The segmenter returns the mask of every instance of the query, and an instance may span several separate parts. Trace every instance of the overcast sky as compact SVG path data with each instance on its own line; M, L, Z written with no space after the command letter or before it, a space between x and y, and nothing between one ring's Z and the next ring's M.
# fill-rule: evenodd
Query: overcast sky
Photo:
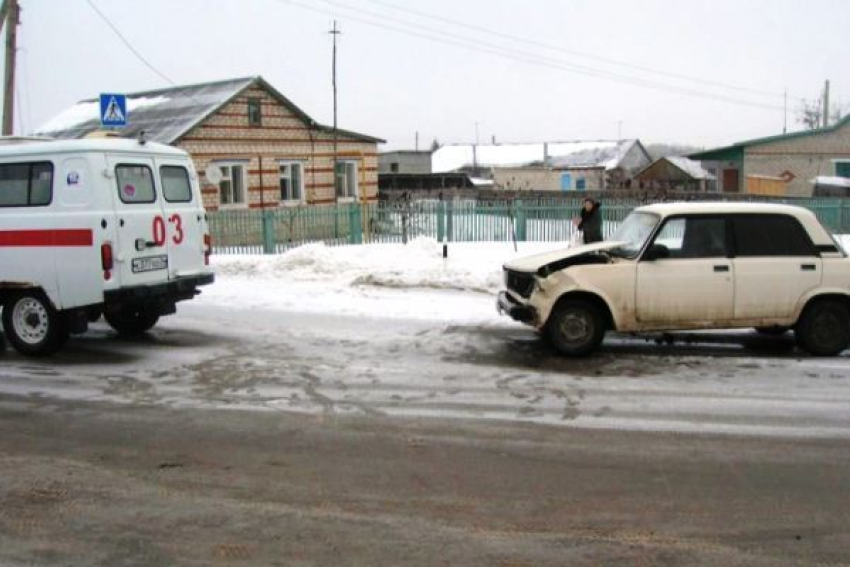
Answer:
M91 0L157 72L136 58L86 0L19 0L23 10L19 38L16 131L28 133L76 101L105 92L129 92L259 74L319 122L332 122L331 41L327 31L335 17L341 30L338 65L339 126L388 139L385 149L412 148L417 130L422 148L435 139L447 144L479 141L519 142L637 137L647 143L662 142L712 146L783 131L783 91L788 90L788 130L800 129L796 116L800 98L818 99L826 79L831 79L831 98L850 113L850 0L622 0L194 0Z

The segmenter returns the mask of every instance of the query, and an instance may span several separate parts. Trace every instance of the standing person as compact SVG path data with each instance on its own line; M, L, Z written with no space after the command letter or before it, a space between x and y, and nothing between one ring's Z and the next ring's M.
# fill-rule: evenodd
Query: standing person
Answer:
M586 244L603 241L602 228L602 218L600 210L601 204L592 198L588 197L583 200L582 209L580 213L580 219L577 223L577 229L583 231L583 242Z

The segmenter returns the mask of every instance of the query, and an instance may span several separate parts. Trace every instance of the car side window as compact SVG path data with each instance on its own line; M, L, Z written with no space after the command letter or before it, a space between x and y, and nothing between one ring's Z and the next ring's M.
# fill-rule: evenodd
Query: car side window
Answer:
M783 215L741 215L733 218L736 247L736 256L741 257L803 256L812 256L817 255L807 235L796 219Z
M670 259L688 259L722 257L727 256L726 245L726 222L723 218L715 217L688 217L686 218L676 218L668 220L656 237L654 243L662 245L668 250Z

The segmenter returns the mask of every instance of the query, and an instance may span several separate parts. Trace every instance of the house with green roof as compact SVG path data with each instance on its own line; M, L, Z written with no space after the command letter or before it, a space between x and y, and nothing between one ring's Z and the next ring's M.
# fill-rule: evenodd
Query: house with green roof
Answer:
M813 186L811 180L820 176L830 176L850 178L850 114L831 126L817 129L772 136L744 141L732 145L689 154L688 158L700 162L703 168L716 178L718 190L731 193L748 193L748 186L760 179L775 178L784 180L786 185L786 195L805 197L812 196Z

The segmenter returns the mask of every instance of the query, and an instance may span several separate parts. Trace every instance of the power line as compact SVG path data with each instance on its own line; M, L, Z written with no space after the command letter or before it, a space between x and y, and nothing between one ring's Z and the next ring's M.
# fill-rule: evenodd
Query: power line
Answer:
M115 34L133 54L141 62L152 71L171 85L176 87L176 83L155 67L143 56L139 53L107 16L96 6L93 0L86 0L90 6L98 15L111 29Z
M442 22L461 28L472 30L496 37L564 53L594 60L608 64L640 71L674 79L690 81L706 85L771 97L782 98L786 94L727 83L703 78L656 69L584 52L497 31L481 26L470 23L462 22L441 16L413 9L400 6L385 0L369 0L370 2L396 10L432 20Z
M563 71L611 80L636 86L702 98L775 111L783 111L781 106L741 99L715 93L708 93L689 88L660 83L656 81L627 76L602 70L568 64L560 60L529 53L459 36L440 30L435 30L438 36L416 30L430 28L417 24L412 24L394 18L378 15L379 20L367 19L357 15L346 15L350 20L443 44L450 45ZM304 4L295 0L276 0L280 3L323 14L337 15L335 12ZM387 24L380 20L398 21L404 26L416 28L414 30ZM322 0L329 4L333 4L350 11L356 9L328 0ZM368 12L357 8L358 13Z

